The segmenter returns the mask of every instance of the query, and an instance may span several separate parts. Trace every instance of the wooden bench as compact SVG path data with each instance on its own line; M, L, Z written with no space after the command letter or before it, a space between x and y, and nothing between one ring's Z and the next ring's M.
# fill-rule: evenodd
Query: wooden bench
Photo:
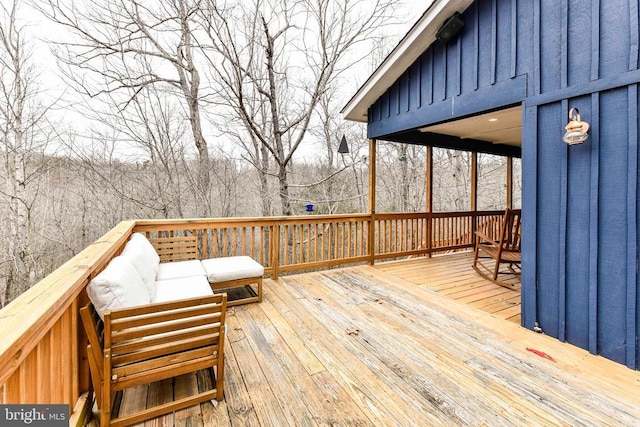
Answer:
M229 300L228 306L232 306L262 301L264 267L249 256L231 256L226 257L203 259L201 262L212 290L217 291L242 288L246 290L245 295L233 300ZM198 243L196 235L194 233L185 235L173 235L149 238L160 258L161 265L172 262L177 263L199 259ZM255 284L255 289L250 286Z
M80 313L89 341L87 348L92 382L96 394L101 426L121 426L133 424L213 399L223 400L225 317L227 302L226 293L208 296L106 311L103 322L91 303L81 309ZM211 389L161 405L112 419L112 411L117 394L125 389L201 370L209 368L215 381Z
M214 291L227 290L235 288L244 288L249 295L228 302L229 306L262 301L263 276L264 268L258 263L248 256L235 256L231 257L226 257L208 259L200 261L207 274L207 279L211 287ZM256 291L251 287L252 283L256 285Z

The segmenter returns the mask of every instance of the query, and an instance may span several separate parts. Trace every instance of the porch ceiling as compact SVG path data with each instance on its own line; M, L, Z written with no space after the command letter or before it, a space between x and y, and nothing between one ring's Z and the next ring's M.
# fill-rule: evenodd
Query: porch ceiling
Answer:
M501 110L440 124L429 126L419 129L420 132L426 132L442 134L452 136L456 136L462 139L471 139L488 142L495 144L505 144L520 147L522 139L522 118L521 107L517 106Z
M453 149L464 151L473 151L503 156L521 157L522 127L521 106L516 106L508 108L461 119L442 123L412 130L384 136L384 140L388 141Z

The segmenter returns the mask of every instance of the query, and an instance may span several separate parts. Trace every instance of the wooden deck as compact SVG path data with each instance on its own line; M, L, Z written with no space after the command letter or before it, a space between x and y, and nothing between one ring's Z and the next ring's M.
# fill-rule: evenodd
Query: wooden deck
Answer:
M264 302L231 308L228 313L228 330L226 352L225 399L214 407L208 403L150 422L145 425L196 425L269 426L360 425L365 426L462 425L566 425L635 426L640 418L640 373L541 334L537 334L468 305L454 301L449 296L466 292L460 289L445 296L432 291L450 289L426 268L437 262L418 258L405 263L395 262L374 267L364 266L282 277L278 281L264 280ZM122 409L181 394L204 379L192 376L130 392L123 400ZM450 261L464 256L455 254ZM460 282L476 282L470 278Z
M521 318L521 294L519 277L515 275L502 275L501 280L516 284L514 289L503 287L484 279L471 267L473 260L473 252L461 252L449 255L435 256L431 258L420 257L415 259L376 264L376 268L416 284L425 289L429 289L461 303L470 305L492 314L497 317L520 324Z

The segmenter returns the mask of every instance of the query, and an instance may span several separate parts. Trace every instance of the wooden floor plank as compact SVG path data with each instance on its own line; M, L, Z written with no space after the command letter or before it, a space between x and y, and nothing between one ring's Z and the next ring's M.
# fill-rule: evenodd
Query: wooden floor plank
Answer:
M166 403L168 403L173 400L173 379L165 379L167 380L158 381L149 385L148 389L147 404L147 408L157 406ZM173 425L174 423L172 413L143 422L145 427L159 427Z
M297 334L295 330L289 325L278 310L272 305L270 301L266 301L260 305L265 314L269 318L271 322L277 329L282 338L292 351L295 356L305 369L307 374L311 376L320 372L326 371L326 367L318 359L306 346L301 338Z
M261 425L253 402L246 387L241 364L254 362L250 358L245 356L239 362L236 356L236 343L246 338L245 334L235 315L235 307L228 309L226 320L227 332L227 338L225 342L225 367L224 390L224 400L231 425L238 425L252 427Z
M298 326L307 337L312 336L309 345L334 377L338 379L351 399L368 415L370 423L377 425L390 425L396 422L410 423L410 417L400 409L393 405L394 399L393 393L379 384L380 379L376 373L371 371L361 357L355 357L350 347L349 339L338 340L333 332L336 328L331 319L318 316L314 303L307 298L299 298L295 299L289 291L296 288L299 293L303 288L304 284L299 281L303 276L292 276L295 278L281 278L287 285L286 290L277 294L277 299L273 297L274 305L282 309L286 307L291 310L284 314L295 315ZM346 335L343 329L340 333ZM278 304L279 298L282 305Z
M323 365L330 367L340 366L340 361L331 353L325 350L323 343L318 340L322 326L309 317L307 312L299 305L297 299L288 298L284 292L271 292L266 295L266 300L281 313L291 327L306 344L309 349L315 354L322 354ZM333 415L348 420L345 425L370 425L372 417L367 417L353 397L352 382L346 381L342 374L332 369L326 369L317 373L311 376L327 400L339 409L340 413ZM338 347L331 347L335 352ZM282 287L280 282L278 288Z
M473 305L479 308L487 305L514 298L520 299L520 292L515 291L504 287L498 287L492 286L488 291L477 293L471 293L467 296L459 297L455 299L460 303Z
M123 393L122 403L119 410L119 416L129 415L146 409L149 387L143 385L140 385L124 390ZM132 426L139 427L144 426L144 422L135 424Z
M331 315L335 322L334 333L337 339L348 336L352 351L365 361L369 369L376 372L388 372L380 378L385 382L384 387L393 390L394 399L393 405L412 417L421 416L424 422L437 424L458 419L454 411L450 411L450 405L444 405L439 396L435 396L423 385L427 382L419 375L415 375L415 365L412 370L405 366L405 350L399 350L403 357L397 357L396 351L405 347L403 343L393 340L401 337L399 335L379 333L384 329L398 329L401 325L394 325L388 328L388 319L374 317L365 311L370 304L380 305L381 301L363 301L353 296L358 294L351 291L339 292L345 286L345 277L340 277L340 284L335 283L332 278L324 275L318 275L305 286L318 302L318 309ZM359 332L350 334L346 331L356 326ZM328 287L336 292L330 294L325 291ZM382 339L383 334L387 339Z
M265 304L255 305L249 311L257 328L252 335L265 337L260 348L270 350L272 356L278 360L278 364L284 368L280 371L274 371L273 380L283 386L284 396L288 398L287 408L296 416L295 423L309 425L341 425L351 423L351 415L345 419L344 415L350 412L342 413L339 405L335 405L335 401L326 398L312 377L317 373L327 371L323 369L310 375L294 353L294 349L289 348L280 333L279 329L274 328L272 324L272 318L266 316L263 308L271 305L268 300ZM298 394L294 400L290 395L291 389L290 384L295 384L295 390ZM292 401L301 401L301 407L296 408ZM306 412L308 419L302 417Z
M452 381L447 384L442 382L438 384L441 394L444 390L448 394L455 395L455 402L465 401L466 409L473 411L471 416L458 421L453 424L468 423L472 421L492 424L496 423L496 419L491 419L494 415L508 412L509 407L502 398L488 399L486 387L490 384L494 393L498 387L494 384L487 383L477 384L469 380L473 378L473 374L465 361L456 357L461 350L467 347L467 343L458 339L451 329L444 330L437 326L426 329L420 329L418 334L412 334L404 344L396 346L405 352L426 354L435 376L444 371L448 372L446 379ZM433 319L435 324L439 324L445 320L441 313L425 309L423 303L413 295L409 298L389 292L382 287L374 291L379 300L388 302L394 306L392 310L384 309L395 314L398 308L401 314L398 318L398 322L401 326L411 320L420 324L421 319L428 318ZM515 425L531 418L534 414L524 415L522 411L512 419ZM410 328L403 335L410 333L414 328ZM429 377L429 381L433 381L433 377ZM433 343L437 343L436 349ZM478 396L484 396L478 400Z
M313 426L317 425L309 409L309 402L305 399L310 395L301 395L298 388L291 388L289 384L299 382L300 388L304 389L305 380L309 377L295 375L291 373L304 371L304 367L292 355L289 347L273 326L258 304L252 304L237 311L237 315L247 333L247 337L267 382L271 385L272 397L272 403L281 406L287 418L287 424L291 425L299 422L303 425ZM273 351L275 346L279 351Z
M320 286L307 286L332 307L342 307L339 313L357 314L354 319L344 320L342 326L353 324L357 325L360 331L353 339L362 345L361 356L368 360L378 360L383 364L375 369L387 373L383 378L392 383L384 385L394 388L396 397L395 405L402 408L423 423L431 425L442 425L450 423L457 425L466 424L474 420L478 421L476 404L482 406L484 414L493 414L496 408L487 409L485 400L468 400L469 387L460 387L461 380L454 375L443 377L439 375L441 364L447 365L450 371L452 358L441 352L432 354L430 342L438 335L434 330L423 330L417 334L410 333L412 329L407 327L407 323L412 321L410 313L403 312L399 315L391 317L397 310L389 310L389 305L394 305L395 296L378 293L366 303L348 301L351 296L361 293L353 291L358 289L357 278L348 274L340 275L337 282L323 276ZM322 291L322 287L331 287L338 294L333 297ZM458 405L460 401L469 402L464 406ZM344 293L340 293L340 288L344 288ZM504 404L498 401L498 405Z
M515 316L521 313L521 297L517 295L510 298L499 301L489 305L471 304L476 307L480 308L484 311L495 314L499 313L509 308L511 313L507 317Z
M559 420L566 418L575 420L569 425L590 424L584 421L576 422L575 419L597 419L602 421L604 425L610 425L612 417L629 422L639 415L629 408L640 403L640 373L629 370L622 366L598 357L591 356L585 351L543 335L536 334L510 323L505 322L480 311L470 311L462 305L452 304L445 298L433 293L429 299L428 305L433 305L452 310L455 316L450 318L459 320L469 316L480 320L480 322L463 322L458 324L456 330L466 330L465 334L469 337L475 333L466 327L484 328L487 323L491 325L492 340L485 336L481 343L488 345L494 338L498 342L490 349L497 357L492 358L492 363L478 365L474 371L476 376L483 372L494 372L497 365L512 377L512 381L510 394L523 393L532 397L531 405L543 413L543 409L539 404L539 400L550 399L546 416ZM633 380L626 384L637 392L632 399L617 407L616 411L605 414L598 407L609 405L617 406L618 402L615 398L609 401L610 395L601 395L601 383L594 387L589 385L585 390L580 387L589 383L593 370L573 363L578 357L593 364L605 366L617 372L630 373ZM505 343L518 341L524 339L530 344L542 349L551 348L550 353L560 349L569 354L562 362L550 362L545 359L536 360L529 357L523 357L528 346L520 345L513 349ZM625 393L625 386L613 380L609 385L613 386L618 397ZM566 370L581 371L578 381ZM539 391L552 394L547 397L537 395ZM565 405L570 408L559 412L559 406ZM549 390L550 383L555 384L556 389ZM603 372L605 382L609 383L606 378L610 374ZM538 376L538 369L546 373ZM511 404L515 404L513 395L510 399ZM407 292L416 288L406 287ZM394 280L389 275L385 280ZM466 341L462 341L463 346L458 348L463 349ZM567 383L572 385L567 390ZM413 294L414 299L419 294Z
M200 409L200 405L195 405L181 410L175 411L174 416L174 425L178 427L203 427L203 421ZM179 399L197 394L198 390L197 378L195 374L184 374L175 378L174 387L174 393L175 399Z
M251 403L258 419L261 424L265 422L269 425L283 425L287 424L287 417L284 411L278 402L274 400L274 394L272 390L272 386L263 372L258 358L254 353L253 348L246 335L247 333L244 325L239 320L237 316L242 307L235 307L235 316L228 316L230 323L236 321L234 327L242 329L244 337L229 344L231 344L239 372L242 378L242 382L248 394L248 399ZM232 384L228 384L225 388L225 395L232 394L236 391L231 388Z

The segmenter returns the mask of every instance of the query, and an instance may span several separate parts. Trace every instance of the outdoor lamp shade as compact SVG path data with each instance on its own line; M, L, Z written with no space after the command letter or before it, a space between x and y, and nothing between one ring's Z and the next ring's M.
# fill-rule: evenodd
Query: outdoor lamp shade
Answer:
M585 121L581 121L579 110L576 108L571 108L569 112L569 117L570 121L565 127L566 132L563 137L563 141L569 145L580 144L585 141L588 137L589 123Z
M346 138L343 134L338 150L338 153L343 154L349 153L349 150L347 144Z

